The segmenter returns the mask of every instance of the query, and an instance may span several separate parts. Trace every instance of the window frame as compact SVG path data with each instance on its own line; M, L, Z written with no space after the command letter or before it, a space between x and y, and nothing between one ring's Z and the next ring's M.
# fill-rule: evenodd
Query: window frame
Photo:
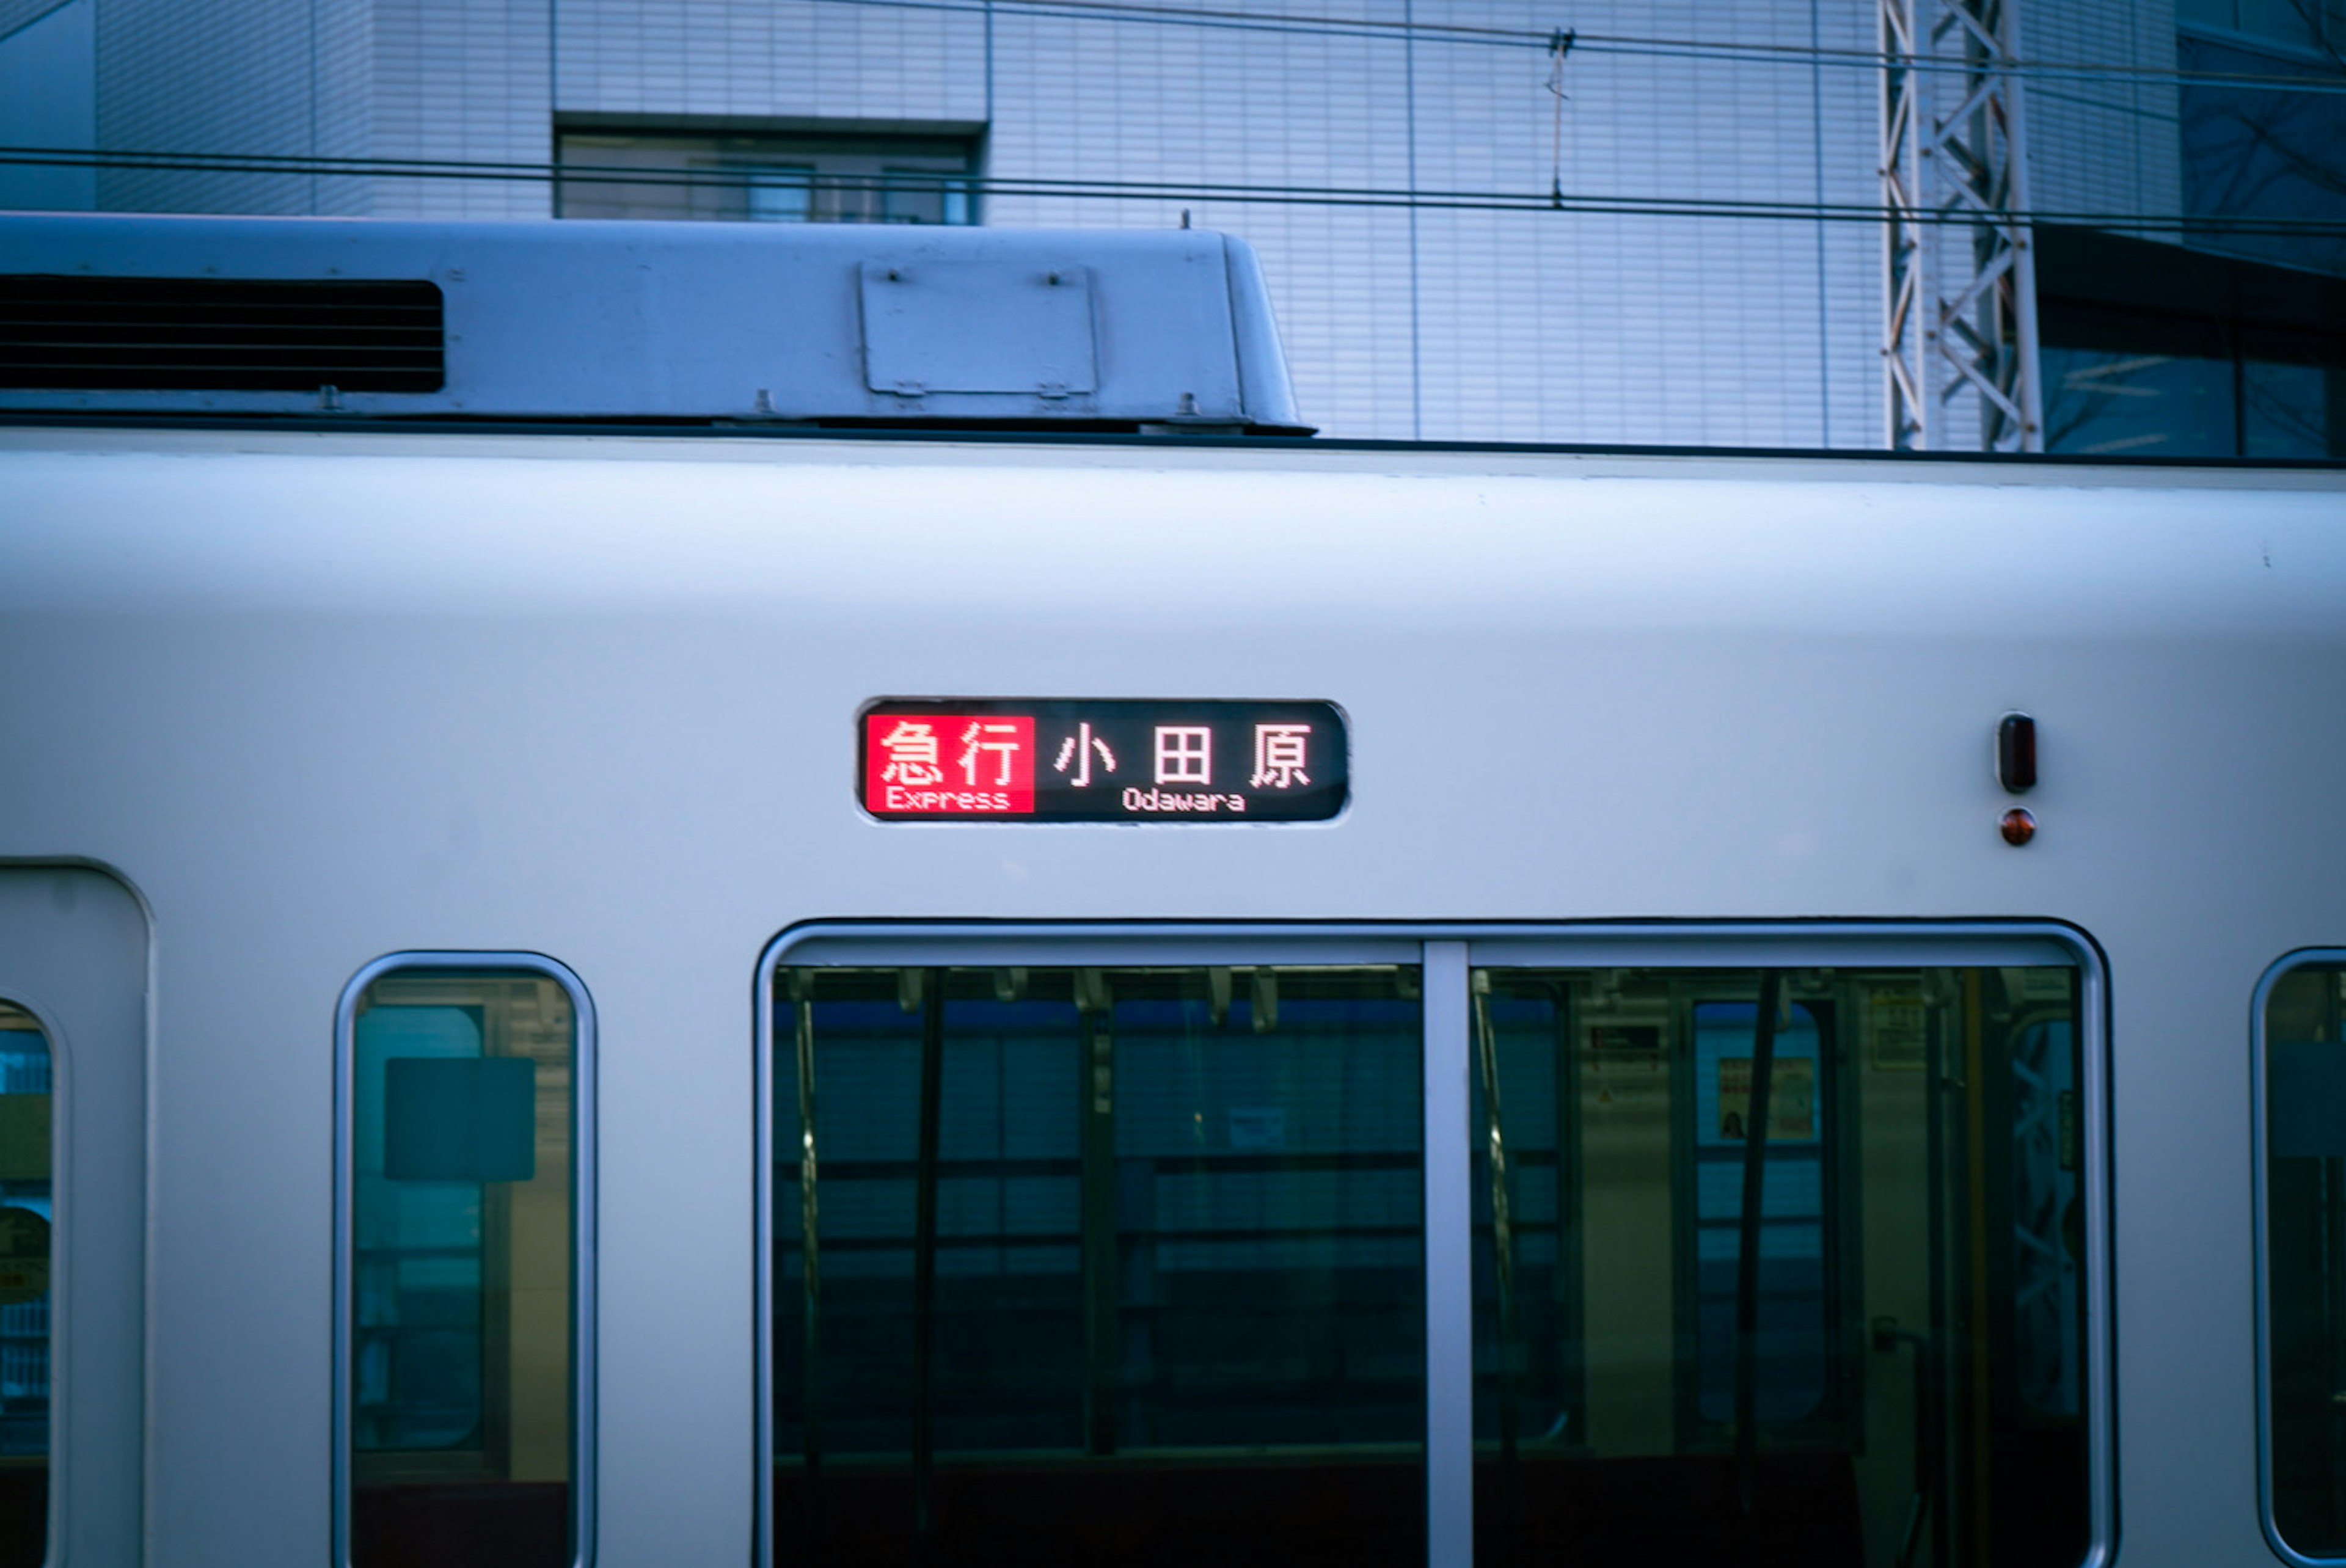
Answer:
M333 1299L331 1475L332 1563L339 1568L350 1568L353 1478L352 1386L355 1293L355 1033L359 1002L378 980L403 973L508 972L549 978L564 990L573 1010L572 1148L571 1408L569 1502L573 1568L592 1568L595 1557L596 1481L597 1161L596 1014L591 996L576 972L547 955L518 951L471 952L434 950L391 952L363 966L343 987L335 1012Z
M1471 972L1477 968L1737 968L2073 966L2078 972L2081 1169L2086 1240L2083 1264L2089 1536L2077 1568L2106 1568L2114 1556L2118 1529L2115 1477L2115 1356L2110 1236L2112 1186L2107 1114L2110 1082L2106 962L2097 943L2079 928L2051 921L1654 922L1040 921L832 920L803 922L779 932L759 958L753 986L754 1238L754 1568L773 1568L774 1375L772 1236L777 971L788 967L1006 967L1393 963L1422 965L1426 1359L1425 1512L1428 1568L1470 1568L1474 1559L1474 1307L1472 1288Z
M939 190L941 227L984 227L983 193L989 129L985 121L870 120L759 117L582 114L558 116L553 127L556 218L593 219L590 214L565 211L560 186L590 188L616 183L596 177L619 168L638 177L617 183L677 184L688 188L754 188L761 172L802 172L810 209L803 221L813 223L897 223L884 213L891 192L933 184ZM685 161L670 166L635 166L570 155L611 150L616 140L628 140L636 150L665 148ZM825 190L862 190L872 200L861 217L821 216ZM634 213L635 221L760 221L747 209L740 213ZM951 168L890 167L892 159L955 165ZM957 221L947 216L957 195L964 216Z
M2293 950L2275 961L2260 977L2250 1000L2251 1145L2255 1275L2256 1443L2259 1523L2270 1549L2283 1561L2299 1568L2323 1568L2346 1563L2346 1554L2328 1557L2310 1556L2286 1543L2277 1522L2272 1434L2271 1313L2267 1094L2269 1042L2268 1008L2272 990L2293 971L2313 964L2346 965L2346 948L2314 947Z

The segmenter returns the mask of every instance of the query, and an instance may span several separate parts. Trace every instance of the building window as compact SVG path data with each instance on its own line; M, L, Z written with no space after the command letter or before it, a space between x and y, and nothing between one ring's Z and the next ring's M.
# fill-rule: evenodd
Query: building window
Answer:
M2318 52L2346 46L2346 0L2178 0L2175 18L2182 26L2235 35L2294 50Z
M2045 228L2038 229L2038 276L2046 450L2086 455L2318 460L2346 456L2346 282L2305 271L2084 229Z
M2340 412L2336 368L2265 361L2226 353L2207 356L2049 347L2044 350L2049 451L2092 454L2322 460L2341 453L2340 433L2330 428Z
M928 127L902 131L688 129L577 124L556 128L556 215L562 218L966 225L978 221L974 188L980 138L975 127Z
M2180 12L2176 59L2183 75L2177 99L2187 242L2207 249L2335 274L2346 274L2346 0L2188 0Z

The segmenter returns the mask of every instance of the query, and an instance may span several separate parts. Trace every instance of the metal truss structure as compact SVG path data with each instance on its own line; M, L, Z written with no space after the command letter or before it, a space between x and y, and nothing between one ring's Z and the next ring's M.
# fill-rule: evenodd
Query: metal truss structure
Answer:
M1884 199L1885 402L1887 444L1893 449L2036 452L2044 445L2033 250L2025 215L2029 209L2014 0L1878 0L1882 72L1881 171Z

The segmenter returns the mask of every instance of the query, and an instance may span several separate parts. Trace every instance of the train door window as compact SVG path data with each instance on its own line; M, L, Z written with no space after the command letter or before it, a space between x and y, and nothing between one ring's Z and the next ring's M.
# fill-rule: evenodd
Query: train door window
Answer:
M780 968L772 996L772 1559L783 1563L1260 1561L1423 1562L1425 1327L1422 1089L1423 1006L1413 965Z
M2260 1007L2262 1308L2264 1404L2263 1474L2266 1526L2277 1546L2296 1562L2346 1562L2346 952L2300 955L2267 979Z
M589 1014L575 977L538 958L505 962L423 955L386 961L362 974L346 1003L342 1043L346 1109L340 1298L337 1528L348 1568L565 1568L586 1558L588 1344L591 1214Z
M1476 1561L1494 1564L1562 1558L1597 1565L1683 1560L1895 1567L2079 1563L2092 1542L2079 971L2050 963L2012 968L1688 969L1480 967L1473 973Z
M47 1555L51 1433L51 1229L55 1218L51 1055L46 1036L30 1013L0 1000L0 1568L36 1568Z

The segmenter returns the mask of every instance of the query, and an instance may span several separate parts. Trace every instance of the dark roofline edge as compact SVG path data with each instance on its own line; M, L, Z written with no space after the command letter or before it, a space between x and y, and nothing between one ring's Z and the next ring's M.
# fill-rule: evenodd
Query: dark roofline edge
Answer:
M1300 427L1267 427L1258 433L1137 431L1132 428L990 427L965 423L913 426L772 422L743 420L396 416L351 413L260 415L66 412L0 409L0 428L46 428L465 435L536 435L694 438L1281 452L1737 459L1807 463L1972 465L1988 469L2118 468L2140 471L2225 470L2346 473L2346 459L2153 456L2127 453L2008 453L1982 452L1663 444L1389 440L1323 437Z

